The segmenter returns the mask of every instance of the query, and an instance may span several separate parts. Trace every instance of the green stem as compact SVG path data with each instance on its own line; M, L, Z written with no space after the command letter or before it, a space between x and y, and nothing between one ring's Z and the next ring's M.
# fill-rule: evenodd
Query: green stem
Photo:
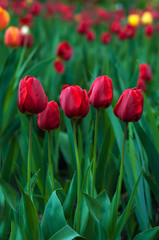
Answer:
M53 191L55 190L54 177L53 173L53 169L51 159L51 146L50 141L51 143L50 138L50 131L48 131L48 152L49 164L49 168L50 172L51 180Z
M125 127L124 136L122 150L121 162L120 169L119 181L118 188L118 192L117 205L117 209L118 209L120 198L121 189L122 183L123 174L124 160L124 156L125 144L127 131L128 125L128 123L126 123Z
M75 152L77 167L77 208L76 212L77 210L77 216L76 214L77 218L76 227L76 231L79 232L80 228L80 199L81 193L80 188L81 178L81 174L80 163L79 158L77 145L76 132L76 120L73 120L73 128L74 144Z
M94 144L93 160L93 177L92 192L92 196L94 197L95 182L96 172L96 159L97 145L97 135L98 121L98 114L99 110L97 108L96 112L96 116L95 129Z
M27 177L28 191L28 195L31 196L31 186L30 182L31 178L31 152L32 148L31 150L32 146L32 136L33 120L33 115L30 116L30 120L29 135L29 142L28 157L28 162Z

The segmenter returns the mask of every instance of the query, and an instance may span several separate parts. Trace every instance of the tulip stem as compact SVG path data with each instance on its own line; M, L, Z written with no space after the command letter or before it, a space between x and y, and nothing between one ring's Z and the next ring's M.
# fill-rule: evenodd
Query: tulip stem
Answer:
M29 142L28 157L28 162L27 177L28 191L28 195L31 196L31 186L30 182L31 178L31 158L32 142L32 136L33 120L33 115L30 116L30 120L29 135Z
M119 182L118 189L117 204L117 210L118 210L120 198L121 190L122 182L123 174L124 160L124 153L125 147L126 137L127 133L128 123L126 123L125 126L124 136L122 149L121 162L120 169Z
M98 114L99 110L97 108L96 112L96 115L95 128L94 142L94 146L93 159L93 177L92 192L92 196L94 197L95 184L96 170L96 160L97 146L97 135L98 121Z
M50 131L48 131L48 152L49 164L49 168L50 172L51 180L53 190L53 192L55 188L54 179L53 171L51 159L51 146L50 141L51 143L50 138Z
M76 231L79 232L80 228L80 200L81 192L80 188L81 180L81 174L80 163L78 151L77 145L76 130L76 120L73 120L73 128L74 144L75 152L77 167L77 179L78 177L77 182L77 208L76 212L77 210L77 215L76 215L77 217L76 220L77 218L76 222L77 220L76 225Z

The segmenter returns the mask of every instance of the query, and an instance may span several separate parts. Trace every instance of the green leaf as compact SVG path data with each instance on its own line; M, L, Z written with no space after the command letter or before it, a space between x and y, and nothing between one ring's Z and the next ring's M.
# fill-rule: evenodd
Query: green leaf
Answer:
M80 237L81 239L85 239L76 232L68 225L67 225L61 229L50 238L49 240L71 240L75 238L76 237Z
M11 208L15 211L16 211L16 206L17 194L15 190L7 183L3 180L0 180L0 186L5 197L6 201Z
M65 219L63 209L60 201L57 195L56 191L58 190L54 191L49 199L45 208L41 224L44 237L45 240L47 240L51 238L54 234L67 225L67 223Z
M137 235L134 239L135 240L144 240L142 239L147 240L157 240L159 236L159 227L155 227L151 229L143 232Z
M38 217L37 214L36 209L32 201L29 196L25 193L23 187L17 178L16 179L17 183L20 190L22 194L22 196L20 204L20 220L21 232L22 236L25 236L25 240L26 239L32 240L39 239L38 221Z

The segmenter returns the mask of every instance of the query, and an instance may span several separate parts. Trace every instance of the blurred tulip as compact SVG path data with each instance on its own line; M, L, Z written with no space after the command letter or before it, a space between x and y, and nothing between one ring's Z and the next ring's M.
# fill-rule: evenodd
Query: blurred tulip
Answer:
M19 86L17 99L17 103L19 110L23 113L37 114L41 112L45 109L47 105L48 99L45 93L39 80L31 76L26 76L25 78L20 81Z
M38 123L38 125L40 129L48 131L57 129L60 125L60 119L59 108L57 103L53 101L49 101L51 102L48 102L46 107L45 110L37 115Z
M119 33L121 29L121 25L120 22L116 21L115 21L111 24L110 29L110 31L115 34L118 34Z
M109 44L111 42L112 38L110 34L105 32L103 32L101 36L101 42L104 44Z
M27 47L31 47L33 43L33 36L31 34L28 26L23 26L20 30L20 46L23 46L21 47L25 46Z
M24 25L28 25L26 26L32 27L33 25L33 16L32 15L28 13L28 14L23 17L22 16L19 20L19 24L23 26Z
M89 110L89 106L88 95L85 89L81 89L79 86L75 85L71 86L67 85L64 85L61 92L60 97L60 104L63 110L65 115L69 118L83 118L88 114Z
M80 21L77 27L77 32L80 34L86 34L89 29L91 26L91 21L87 19L84 20L81 21L81 23Z
M32 5L31 4L30 12L33 16L37 16L40 15L43 9L43 7L42 3L38 1L34 1Z
M151 68L148 64L144 63L142 64L140 64L139 69L140 69L139 73L139 77L145 80L146 81L151 81L152 79L152 72Z
M126 24L125 28L124 29L126 38L129 38L127 39L132 38L136 35L136 31L135 27L129 24Z
M143 110L143 95L141 90L136 88L131 88L133 89L128 89L123 92L118 101L113 111L116 117L125 122L133 122L137 121L141 118Z
M58 46L57 48L56 55L58 57L62 59L63 60L67 61L71 59L73 55L73 49L69 43L65 42L61 42Z
M151 24L147 25L146 25L144 29L144 32L147 37L151 38L153 35L155 30L153 25Z
M7 46L12 47L18 47L20 44L20 32L19 28L12 26L8 28L5 32L4 41Z
M104 76L97 77L92 84L88 93L89 101L89 102L93 107L98 108L107 108L111 105L113 97L113 87L112 80L108 77L104 75Z
M142 25L143 24L152 24L153 20L153 16L152 16L151 12L144 12L141 18Z
M86 36L87 41L93 42L94 41L96 36L95 37L95 32L94 31L90 29L90 30L87 31Z
M65 67L62 60L60 58L56 60L55 60L53 64L55 70L58 74L62 74L65 70Z
M139 26L140 22L140 18L138 14L130 14L128 17L128 23L133 26Z
M137 88L143 90L145 92L147 88L145 80L143 78L139 78L137 84Z
M4 30L8 25L10 20L10 17L7 11L4 9L0 7L0 30Z

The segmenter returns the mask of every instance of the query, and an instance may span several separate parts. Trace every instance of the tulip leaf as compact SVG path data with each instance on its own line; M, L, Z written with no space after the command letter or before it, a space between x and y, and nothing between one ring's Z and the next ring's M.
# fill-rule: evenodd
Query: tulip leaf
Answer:
M142 239L147 240L157 240L159 236L159 227L155 227L151 229L143 232L137 235L134 239L135 240L144 240Z
M44 237L45 240L47 240L51 238L54 234L67 225L67 223L64 216L63 208L59 199L57 195L57 190L53 192L48 201L45 208L41 224L42 229Z
M68 225L65 226L52 236L49 240L71 240L75 238L76 237L80 238L81 239L85 239L76 232Z

